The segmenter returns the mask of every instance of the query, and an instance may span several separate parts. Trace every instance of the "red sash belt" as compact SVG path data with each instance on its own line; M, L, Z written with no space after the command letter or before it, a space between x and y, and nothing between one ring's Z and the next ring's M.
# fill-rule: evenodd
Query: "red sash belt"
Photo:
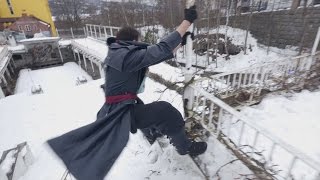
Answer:
M128 94L121 95L109 96L106 97L106 102L109 104L113 104L121 102L127 100L137 99L137 95L135 94L128 93Z

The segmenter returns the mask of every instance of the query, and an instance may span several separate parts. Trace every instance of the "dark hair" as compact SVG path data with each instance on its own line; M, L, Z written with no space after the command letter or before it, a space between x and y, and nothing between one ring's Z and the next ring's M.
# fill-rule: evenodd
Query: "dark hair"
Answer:
M120 29L117 34L116 37L117 40L127 41L131 41L135 40L137 41L140 35L140 33L135 29L131 27L124 27Z

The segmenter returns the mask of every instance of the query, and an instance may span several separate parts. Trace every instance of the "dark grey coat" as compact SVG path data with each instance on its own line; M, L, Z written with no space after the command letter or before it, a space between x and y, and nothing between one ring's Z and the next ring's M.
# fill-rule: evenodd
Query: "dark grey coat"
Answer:
M48 143L53 150L62 160L73 176L79 180L102 180L106 175L120 154L127 143L129 136L129 131L136 132L134 125L134 120L131 111L136 102L135 100L129 100L112 105L105 103L98 113L97 118L95 122L48 141ZM181 41L180 34L175 31L155 45L148 46L137 42L117 42L110 45L108 55L105 61L106 81L105 92L107 96L118 95L125 93L136 93L140 86L147 67L156 64L173 57L172 51L178 46Z

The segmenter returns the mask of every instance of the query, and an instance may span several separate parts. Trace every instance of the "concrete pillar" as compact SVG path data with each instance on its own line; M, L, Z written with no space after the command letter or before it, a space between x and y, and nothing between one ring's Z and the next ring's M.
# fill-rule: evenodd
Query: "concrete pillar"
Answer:
M85 54L83 54L83 58L85 67L86 72L87 70L87 64Z
M105 76L103 68L100 62L98 65L100 73L101 78L104 78Z
M4 75L1 77L6 87L8 85L7 80L6 80Z
M11 81L12 79L11 74L10 73L8 69L8 67L5 71L5 72L9 78Z
M106 27L104 27L104 30L105 38L108 38L107 31L106 32Z
M14 68L12 66L11 62L9 62L8 67L9 71L10 70L13 75L15 74Z
M64 62L64 61L61 51L60 47L57 41L57 45L59 53L62 63Z
M81 53L77 52L78 59L78 63L81 68L81 61L80 54Z
M0 99L5 98L5 95L1 87L0 88ZM0 170L1 170L1 169L0 168ZM0 174L1 174L1 173L0 172ZM0 177L1 177L1 176L0 175Z
M93 66L93 61L94 60L90 59L91 65L93 72L95 72L94 65Z
M15 63L13 58L11 58L10 62L12 62L13 68L14 69L17 67ZM24 56L22 56L22 57L24 61Z
M77 61L74 49L73 50L74 61Z

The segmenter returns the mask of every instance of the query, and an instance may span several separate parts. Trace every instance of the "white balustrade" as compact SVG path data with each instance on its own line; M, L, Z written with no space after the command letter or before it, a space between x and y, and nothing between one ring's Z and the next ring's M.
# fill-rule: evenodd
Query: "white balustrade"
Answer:
M265 158L267 162L266 165L271 165L277 149L282 149L292 157L287 167L280 167L284 171L286 175L285 179L289 179L292 175L294 168L297 166L298 162L309 168L312 173L313 171L314 179L318 178L320 174L320 163L316 161L312 158L296 149L296 148L290 145L280 138L274 135L264 128L257 124L252 120L245 116L244 116L227 104L218 98L199 87L190 84L189 88L193 89L193 94L189 95L194 101L190 110L193 110L193 117L197 120L209 131L217 136L221 135L231 141L241 151L243 147L248 146L252 149L245 153L250 157L254 158L254 150L264 151L267 149L270 153ZM253 141L248 144L244 141L245 135L248 140L248 129L252 130L254 135L249 138ZM265 147L266 149L259 149L258 144L265 144L264 139L268 139L272 143ZM239 131L236 138L234 131ZM236 123L232 122L236 119ZM231 134L231 127L233 132Z

